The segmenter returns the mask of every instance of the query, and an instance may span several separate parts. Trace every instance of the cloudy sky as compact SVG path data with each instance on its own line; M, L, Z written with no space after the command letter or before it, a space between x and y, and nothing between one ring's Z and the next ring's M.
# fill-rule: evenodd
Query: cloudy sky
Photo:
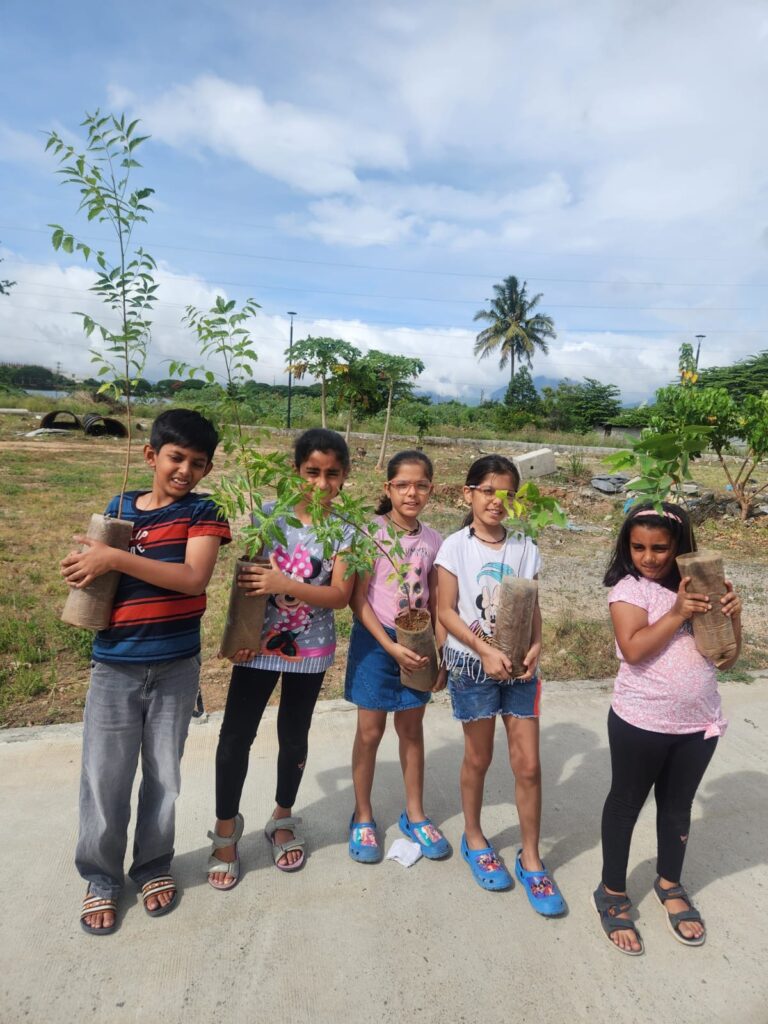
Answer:
M0 277L18 281L10 297L0 297L0 361L32 361L78 373L88 372L88 345L71 311L89 309L90 272L76 258L51 251L48 223L62 223L96 246L110 242L105 228L76 218L76 193L57 183L43 134L53 128L74 141L83 112L99 107L139 117L152 139L142 147L136 181L156 188L155 211L139 240L158 260L160 285L149 377L167 376L165 360L192 355L191 338L179 322L187 303L207 307L217 294L258 300L264 309L254 329L262 380L283 381L289 310L297 311L294 338L321 334L341 337L361 347L420 356L427 366L419 385L438 394L474 400L505 383L496 363L473 358L474 316L500 279L513 273L539 293L559 332L548 356L536 356L533 373L552 378L589 376L619 384L626 402L639 401L674 375L679 344L703 333L702 365L721 364L768 348L768 146L764 110L768 86L768 7L763 0L474 0L380 0L360 5L338 0L194 0L123 4L6 0L0 39L0 251Z

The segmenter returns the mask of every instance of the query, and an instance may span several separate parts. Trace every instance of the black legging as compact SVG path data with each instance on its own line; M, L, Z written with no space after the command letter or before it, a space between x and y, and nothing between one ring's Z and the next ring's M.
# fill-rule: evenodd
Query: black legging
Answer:
M222 820L233 818L238 813L242 791L248 768L249 753L265 708L281 673L235 665L233 669L216 755L216 817ZM283 673L277 723L278 744L276 804L289 809L294 804L305 766L308 748L308 736L313 712L325 673Z
M690 734L664 734L641 729L626 722L611 709L608 718L608 732L612 769L612 784L602 814L603 883L611 890L624 893L630 844L636 820L653 785L657 808L657 875L679 883L689 834L692 801L717 744L717 738L705 740L703 731Z

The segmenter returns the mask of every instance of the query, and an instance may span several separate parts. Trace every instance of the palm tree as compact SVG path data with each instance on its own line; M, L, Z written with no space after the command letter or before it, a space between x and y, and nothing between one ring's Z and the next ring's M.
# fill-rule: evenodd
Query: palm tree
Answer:
M480 310L474 316L474 321L483 320L490 324L477 335L473 352L482 359L500 350L499 368L504 369L509 360L511 367L510 379L514 378L516 356L519 361L525 360L530 367L536 348L546 354L548 350L547 339L554 339L556 334L552 317L534 310L542 296L541 293L531 297L526 293L527 281L521 287L516 276L509 276L500 284L494 284L495 297L491 301L491 308Z

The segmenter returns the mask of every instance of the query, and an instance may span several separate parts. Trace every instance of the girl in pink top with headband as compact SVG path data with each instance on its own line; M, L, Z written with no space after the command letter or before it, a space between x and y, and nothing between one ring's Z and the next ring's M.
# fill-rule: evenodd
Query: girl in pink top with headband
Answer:
M683 945L698 946L705 941L704 923L680 882L690 825L692 801L726 724L723 720L714 664L697 651L691 628L692 614L711 610L709 596L686 591L690 577L680 578L675 556L697 549L688 517L682 507L664 503L660 513L651 504L641 504L630 510L620 530L604 582L612 588L608 597L620 663L607 725L613 778L602 816L603 874L592 900L606 935L619 951L633 956L643 953L643 943L628 913L631 907L625 887L630 844L637 816L653 786L657 807L657 877L653 888L666 914L669 930ZM723 669L735 663L741 645L741 601L728 582L721 601L723 614L732 617L738 650Z

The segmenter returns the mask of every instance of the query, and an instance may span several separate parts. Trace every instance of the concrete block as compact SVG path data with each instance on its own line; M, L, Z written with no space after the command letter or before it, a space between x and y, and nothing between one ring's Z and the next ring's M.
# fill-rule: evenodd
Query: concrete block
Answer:
M521 454L512 458L520 474L521 483L551 474L556 473L556 461L554 452L548 448L544 448Z

